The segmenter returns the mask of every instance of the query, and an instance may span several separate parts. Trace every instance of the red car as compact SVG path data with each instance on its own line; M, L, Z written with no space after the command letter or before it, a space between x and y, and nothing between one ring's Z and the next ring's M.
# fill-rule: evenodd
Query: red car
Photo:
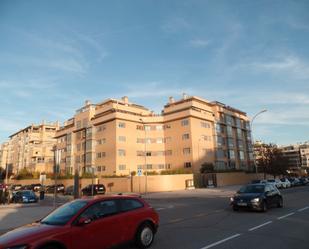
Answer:
M141 248L148 248L152 243L159 224L159 217L156 211L146 203L143 199L133 196L118 195L116 196L102 196L89 199L79 199L68 203L60 207L36 223L23 226L0 236L0 249L87 249L103 249L133 241Z

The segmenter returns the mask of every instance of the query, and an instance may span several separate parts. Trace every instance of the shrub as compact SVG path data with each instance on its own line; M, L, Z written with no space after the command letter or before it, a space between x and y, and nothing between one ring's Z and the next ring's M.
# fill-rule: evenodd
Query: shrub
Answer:
M167 175L182 174L192 174L192 170L190 169L178 168L180 169L167 170L163 170L161 171L161 175Z

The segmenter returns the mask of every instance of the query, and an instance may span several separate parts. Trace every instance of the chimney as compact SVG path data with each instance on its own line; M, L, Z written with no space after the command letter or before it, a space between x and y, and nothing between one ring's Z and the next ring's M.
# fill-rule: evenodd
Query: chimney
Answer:
M121 98L124 103L127 104L128 104L129 101L127 96L124 96Z
M173 96L169 97L169 104L171 104L175 102L174 98L172 97Z
M91 105L91 101L90 100L86 100L85 102L85 106L87 106Z

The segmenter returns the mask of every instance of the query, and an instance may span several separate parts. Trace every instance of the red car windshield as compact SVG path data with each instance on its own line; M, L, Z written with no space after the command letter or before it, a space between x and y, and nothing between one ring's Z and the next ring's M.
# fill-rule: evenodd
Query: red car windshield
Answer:
M84 207L87 205L87 201L80 200L76 200L76 201L71 202L64 205L60 207L51 213L43 219L41 221L42 224L55 225L64 225L75 215Z

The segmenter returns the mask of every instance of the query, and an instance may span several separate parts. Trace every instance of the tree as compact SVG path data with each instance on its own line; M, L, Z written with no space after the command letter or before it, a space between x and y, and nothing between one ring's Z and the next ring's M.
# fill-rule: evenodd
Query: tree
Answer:
M270 174L274 176L274 178L279 175L283 175L287 173L288 166L288 162L286 160L283 156L282 151L276 146L278 145L273 144L269 143L271 144L260 144L256 150L256 162L259 170L260 169L264 174L264 179L266 176L266 174Z
M205 162L205 163L202 164L200 169L200 173L213 173L214 171L214 164Z
M0 181L4 179L5 179L5 168L4 170L1 166L0 169Z

